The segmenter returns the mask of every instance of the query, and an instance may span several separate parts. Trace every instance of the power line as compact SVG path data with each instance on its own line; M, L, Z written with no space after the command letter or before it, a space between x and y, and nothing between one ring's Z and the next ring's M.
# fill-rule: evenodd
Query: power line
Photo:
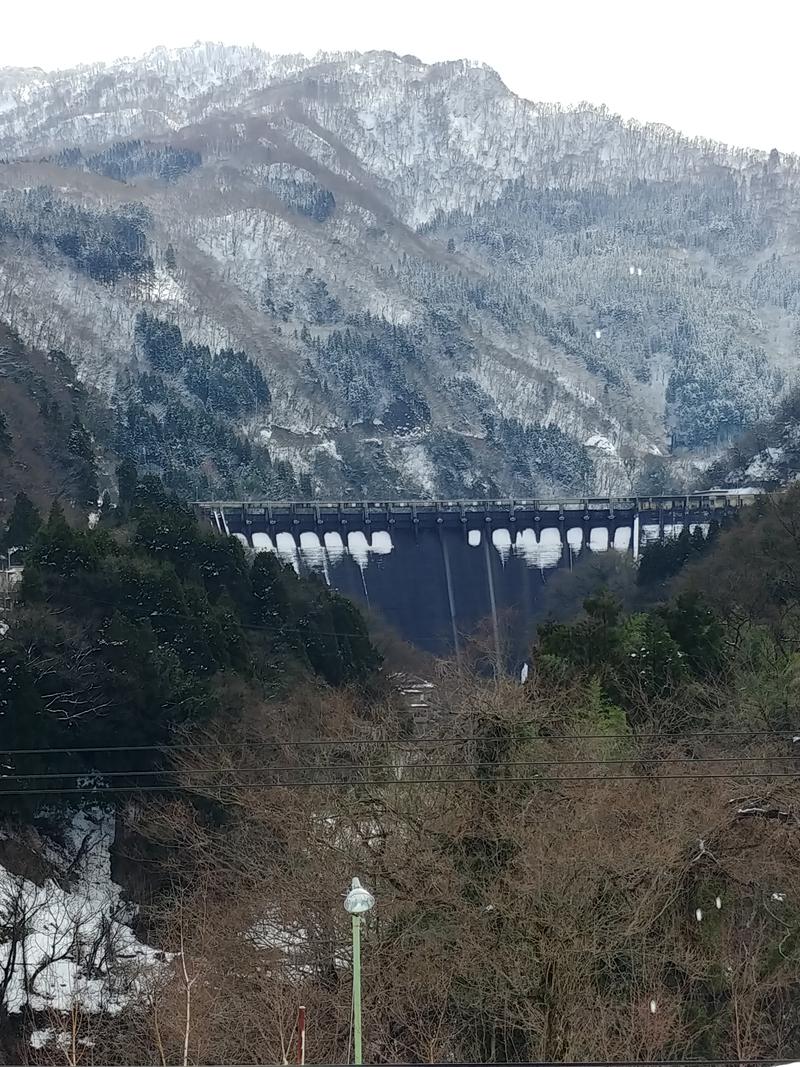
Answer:
M426 744L447 745L509 741L521 741L546 743L566 740L583 741L591 740L639 742L658 741L664 744L678 744L684 741L710 737L718 739L731 738L771 738L792 743L800 733L800 726L796 735L788 731L700 731L678 735L617 733L530 735L526 733L494 736L488 735L455 735L451 737L350 738L292 739L225 741L192 743L106 746L73 746L60 748L0 749L0 756L72 754L86 752L160 752L240 749L250 747L338 747L381 745L413 746ZM519 720L515 725L521 723L539 724L534 720Z
M227 766L150 768L121 770L83 769L71 771L38 773L32 772L0 774L0 783L12 781L47 780L88 777L94 774L102 778L217 775L246 775L272 773L298 773L384 771L391 772L400 769L394 764L370 764L349 763L345 764L305 764L277 765L267 764L255 767ZM693 764L746 763L800 760L800 755L767 755L742 757L695 757L542 760L516 761L511 760L463 761L452 761L445 763L417 763L412 766L418 770L454 770L486 768L512 768L582 766L652 765L689 763Z
M455 778L423 779L394 778L385 780L368 779L360 781L258 782L243 784L242 789L326 789L413 786L435 787L460 784L486 784L490 782L493 786L522 783L563 785L571 782L594 783L645 781L655 784L671 781L729 780L727 781L797 779L800 775L790 772L745 772L739 773L718 773L647 775L516 776L482 779L475 776ZM80 795L100 795L120 793L160 792L181 793L189 791L186 786L162 785L95 786L37 789L0 790L0 799L7 796ZM229 788L237 783L216 783L218 788Z

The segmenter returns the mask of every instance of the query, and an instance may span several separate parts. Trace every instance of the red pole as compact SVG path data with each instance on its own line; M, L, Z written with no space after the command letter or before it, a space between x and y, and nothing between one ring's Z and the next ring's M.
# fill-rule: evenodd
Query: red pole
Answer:
M297 1062L300 1066L305 1064L306 1042L306 1033L305 1006L301 1005L298 1010L298 1021L297 1028L298 1032L297 1055Z

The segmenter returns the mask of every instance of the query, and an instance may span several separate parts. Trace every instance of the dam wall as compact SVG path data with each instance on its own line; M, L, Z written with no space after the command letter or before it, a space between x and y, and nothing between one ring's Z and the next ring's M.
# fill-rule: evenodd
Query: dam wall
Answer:
M714 519L719 521L754 503L758 493L743 490L732 493L643 498L610 498L566 500L334 502L302 501L199 502L195 507L221 533L234 536L256 551L274 552L300 574L315 574L338 591L377 610L407 641L436 654L457 653L465 637L484 624L499 648L501 619L512 612L527 633L544 585L555 568L572 566L581 553L615 551L637 556L647 541L678 535L683 528L705 528Z

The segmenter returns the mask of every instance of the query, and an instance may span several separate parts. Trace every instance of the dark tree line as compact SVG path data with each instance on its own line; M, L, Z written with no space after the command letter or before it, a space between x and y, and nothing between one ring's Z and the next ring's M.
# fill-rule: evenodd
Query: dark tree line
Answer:
M410 381L415 371L419 372L424 365L427 347L435 343L421 327L410 328L369 316L354 320L343 329L336 329L321 337L313 336L305 326L299 335L313 353L313 362L324 382L343 400L351 417L357 421L379 419L389 427L403 433L408 433L426 426L430 419L430 410L426 400Z
M543 485L554 481L588 491L592 484L593 466L586 447L554 425L535 424L531 426L524 426L517 420L489 417L486 422L490 441L508 457L512 470L513 484L526 493L536 493Z
M223 413L233 418L249 416L269 406L271 399L270 390L262 373L245 352L223 349L212 354L208 346L184 342L178 327L141 312L137 318L135 336L154 371L173 376L181 376L188 390L212 411Z
M172 183L202 164L202 157L199 152L189 149L157 144L139 139L117 142L99 152L87 155L78 147L65 149L51 159L58 166L84 169L124 183L132 178L144 176Z
M333 193L312 181L299 181L294 179L272 178L267 183L269 190L277 196L296 212L320 223L327 221L335 211L336 203Z
M116 452L163 478L170 489L188 498L271 493L277 496L297 495L298 488L288 465L273 462L266 447L243 432L242 424L267 411L271 400L269 387L260 369L244 352L228 349L212 352L207 346L184 342L180 328L142 312L137 319L135 338L150 369L131 373L118 390L115 406L113 445Z
M52 189L41 187L36 189L7 192L0 200L0 240L12 238L30 242L41 252L56 251L74 262L77 268L97 281L112 285L123 277L136 278L151 275L154 263L149 253L146 229L150 222L148 210L141 204L132 203L118 209L93 210L74 204L55 194Z

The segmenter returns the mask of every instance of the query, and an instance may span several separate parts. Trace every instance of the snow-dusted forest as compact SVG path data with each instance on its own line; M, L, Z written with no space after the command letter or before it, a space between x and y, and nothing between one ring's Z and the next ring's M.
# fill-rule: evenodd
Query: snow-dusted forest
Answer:
M35 70L0 71L0 316L27 345L64 352L86 386L114 408L103 446L152 470L185 495L515 495L649 491L700 484L703 469L742 431L770 417L794 380L800 325L800 260L797 236L798 159L685 138L666 127L626 123L603 108L568 108L519 100L488 67L464 61L430 65L388 53L274 57L254 49L200 45L129 61L48 74Z

